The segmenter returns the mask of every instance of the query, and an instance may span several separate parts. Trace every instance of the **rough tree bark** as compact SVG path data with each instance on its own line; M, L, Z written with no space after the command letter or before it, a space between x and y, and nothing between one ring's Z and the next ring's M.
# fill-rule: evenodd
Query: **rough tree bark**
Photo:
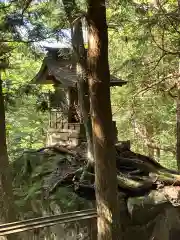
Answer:
M1 203L0 210L0 217L3 223L4 222L12 222L17 220L15 210L14 200L13 197L12 182L9 163L8 158L7 147L6 140L5 119L4 99L3 96L2 88L1 71L0 72L0 205ZM17 235L13 234L14 235L10 235L6 238L9 240L14 240L19 239Z
M180 79L178 79L177 82L177 92L176 107L176 157L178 170L180 171ZM180 72L180 58L179 60L179 74Z
M93 162L93 152L92 133L92 129L90 112L89 91L87 75L87 55L84 46L83 34L82 29L82 25L81 21L79 21L74 24L73 40L72 41L74 50L76 55L77 63L78 88L79 98L79 99L82 117L85 128L86 133L86 137L88 145L88 155L89 163Z
M178 78L176 82L177 90L176 107L176 157L178 170L180 171L180 78ZM178 0L177 0L178 8L178 13L180 13L180 1ZM179 54L178 69L179 74L180 72L180 56Z
M108 39L106 19L106 13L105 0L88 0L88 12L87 16L88 24L88 75L90 91L91 113L93 136L95 167L95 177L96 195L98 218L98 240L113 240L120 239L119 230L118 232L119 216L117 194L117 186L115 153L115 149L113 135L112 115L110 97L110 76L108 60Z
M75 0L63 0L63 3L66 14L67 17L71 27L72 43L77 63L77 71L78 83L77 81L78 94L80 109L81 114L85 129L87 142L88 143L89 163L94 160L93 159L93 154L92 133L92 129L90 113L89 92L87 76L87 57L86 52L84 46L83 34L82 29L82 25L81 21L76 21L73 25L73 22L78 14L78 8L76 4Z

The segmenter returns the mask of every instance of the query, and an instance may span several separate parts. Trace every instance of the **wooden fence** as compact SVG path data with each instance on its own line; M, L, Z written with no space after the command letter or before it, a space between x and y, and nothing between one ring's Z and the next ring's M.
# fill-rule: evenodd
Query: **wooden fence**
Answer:
M97 218L97 213L95 209L88 209L90 210L85 210L72 212L60 214L61 215L56 215L44 217L35 218L21 221L9 223L1 224L0 227L0 236L3 236L15 233L27 231L29 230L42 228L55 225L58 224L73 222L79 220L89 219L93 218Z

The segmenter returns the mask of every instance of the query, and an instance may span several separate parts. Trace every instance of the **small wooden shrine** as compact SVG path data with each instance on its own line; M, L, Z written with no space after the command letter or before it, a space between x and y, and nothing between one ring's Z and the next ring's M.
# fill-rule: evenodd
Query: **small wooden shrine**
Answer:
M66 145L75 146L81 142L86 140L84 126L81 120L79 109L78 98L77 86L76 63L71 48L46 48L47 53L43 61L40 69L36 76L34 77L33 82L35 84L53 84L54 88L54 92L49 95L49 103L50 109L49 122L49 126L47 140L47 145L53 145L58 143L62 145ZM111 86L122 86L126 84L126 82L111 75ZM114 121L114 127L116 132L116 125Z

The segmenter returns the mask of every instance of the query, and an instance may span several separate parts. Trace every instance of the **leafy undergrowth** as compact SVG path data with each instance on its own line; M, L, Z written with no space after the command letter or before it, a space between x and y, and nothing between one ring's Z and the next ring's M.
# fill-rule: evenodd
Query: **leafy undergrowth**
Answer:
M92 203L80 197L72 191L71 186L61 186L48 196L46 194L46 190L50 188L56 182L59 177L58 167L64 160L65 154L60 154L54 153L50 151L44 152L39 152L31 150L31 151L24 153L22 156L12 163L12 168L13 172L15 201L18 209L20 219L26 219L43 216L55 214L59 214L63 212L67 212L85 209L92 207ZM60 235L62 235L62 239L68 239L67 234L75 237L70 239L76 239L75 236L81 235L84 228L84 225L81 229L81 223L76 223L70 224L66 224L63 226L51 227L48 229L43 230L39 232L39 240L40 235L49 240L52 239L61 239ZM29 232L30 236L33 239L34 232ZM65 157L68 159L68 156Z
M44 196L46 189L54 182L56 182L59 177L58 167L64 160L65 155L63 154L52 153L51 151L45 152L29 151L31 152L26 153L18 159L12 163L14 186L17 205L20 207L26 206L28 201L41 201L43 205L50 201L54 201L58 203L61 207L63 211L69 210L73 210L86 207L89 203L84 200L84 199L79 197L71 190L71 186L67 187L60 187L53 193L48 198ZM66 155L66 160L68 157Z

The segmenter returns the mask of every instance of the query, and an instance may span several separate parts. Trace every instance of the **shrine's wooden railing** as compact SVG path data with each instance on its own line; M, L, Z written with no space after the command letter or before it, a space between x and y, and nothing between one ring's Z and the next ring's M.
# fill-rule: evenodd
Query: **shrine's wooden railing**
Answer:
M51 109L50 113L49 114L49 124L50 128L52 128L57 129L63 127L61 126L63 122L65 122L64 116L62 111L55 109Z
M0 236L3 236L16 233L22 232L34 229L38 229L51 226L58 224L60 224L72 222L79 220L82 220L96 218L97 216L96 210L94 209L88 209L90 210L85 210L72 212L60 214L61 215L56 215L44 217L34 218L32 219L15 222L2 224L0 226Z

